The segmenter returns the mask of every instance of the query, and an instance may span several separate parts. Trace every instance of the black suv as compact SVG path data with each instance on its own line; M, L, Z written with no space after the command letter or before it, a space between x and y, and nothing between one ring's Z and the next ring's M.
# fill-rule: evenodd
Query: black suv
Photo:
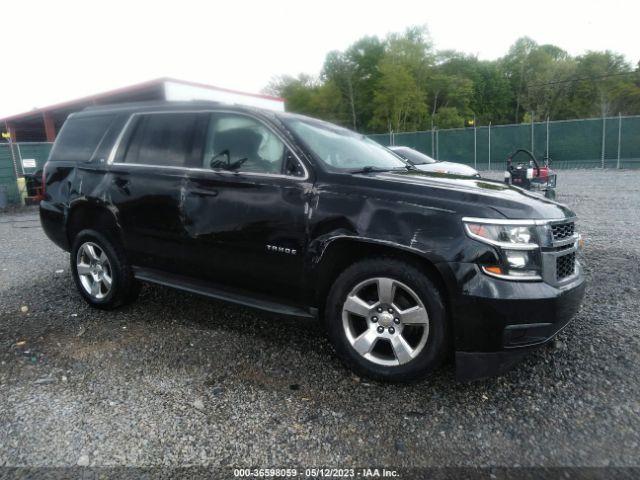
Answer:
M579 307L585 290L582 269L576 258L580 237L574 230L575 216L567 207L500 182L419 171L392 152L363 136L329 123L297 115L203 102L135 104L90 108L67 118L44 169L45 191L39 210L44 231L57 245L70 252L71 269L80 294L93 306L110 309L135 299L144 280L284 315L322 318L336 352L356 373L383 380L406 381L427 376L454 351L458 377L469 379L500 373L531 347L546 342L564 327Z

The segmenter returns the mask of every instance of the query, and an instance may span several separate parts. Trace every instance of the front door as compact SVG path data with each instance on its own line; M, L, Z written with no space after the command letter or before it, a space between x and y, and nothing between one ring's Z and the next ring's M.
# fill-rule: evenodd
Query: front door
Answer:
M254 117L238 113L217 112L210 115L204 140L203 153L196 168L190 169L185 189L184 210L185 229L188 237L187 254L189 267L194 275L222 283L289 298L297 297L301 285L304 253L307 237L306 229L308 208L307 199L312 185L306 169L274 129Z

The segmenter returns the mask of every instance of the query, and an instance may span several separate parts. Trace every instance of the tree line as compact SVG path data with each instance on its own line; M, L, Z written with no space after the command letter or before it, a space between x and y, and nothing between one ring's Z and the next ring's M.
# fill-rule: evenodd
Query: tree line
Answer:
M413 26L401 33L393 33L382 39L375 36L364 36L343 51L331 51L327 55L320 75L282 76L272 79L265 91L286 99L287 110L328 120L362 132L375 132L428 130L434 126L443 129L477 125L519 123L549 119L556 120L640 113L640 62L634 67L620 54L610 51L590 51L578 56L572 56L558 46L548 44L542 45L527 37L519 38L502 58L491 61L480 60L475 56L451 50L436 51L426 27Z

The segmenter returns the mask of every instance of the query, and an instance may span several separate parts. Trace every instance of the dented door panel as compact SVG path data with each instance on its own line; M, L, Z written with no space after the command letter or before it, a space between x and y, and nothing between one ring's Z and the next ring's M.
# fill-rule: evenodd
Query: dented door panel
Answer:
M182 208L183 221L187 237L186 245L188 269L195 276L247 288L254 288L262 292L295 297L299 289L307 237L305 213L308 184L291 178L222 172L191 171L187 180Z

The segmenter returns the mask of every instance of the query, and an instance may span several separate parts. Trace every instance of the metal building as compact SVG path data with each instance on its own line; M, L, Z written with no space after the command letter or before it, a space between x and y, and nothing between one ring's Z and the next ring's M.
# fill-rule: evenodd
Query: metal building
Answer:
M83 109L87 106L141 101L164 100L172 101L209 100L233 104L239 104L280 111L284 111L284 99L267 95L248 93L204 84L165 77L134 85L29 111L0 119L0 129L8 133L13 142L53 142L57 133L69 114Z

